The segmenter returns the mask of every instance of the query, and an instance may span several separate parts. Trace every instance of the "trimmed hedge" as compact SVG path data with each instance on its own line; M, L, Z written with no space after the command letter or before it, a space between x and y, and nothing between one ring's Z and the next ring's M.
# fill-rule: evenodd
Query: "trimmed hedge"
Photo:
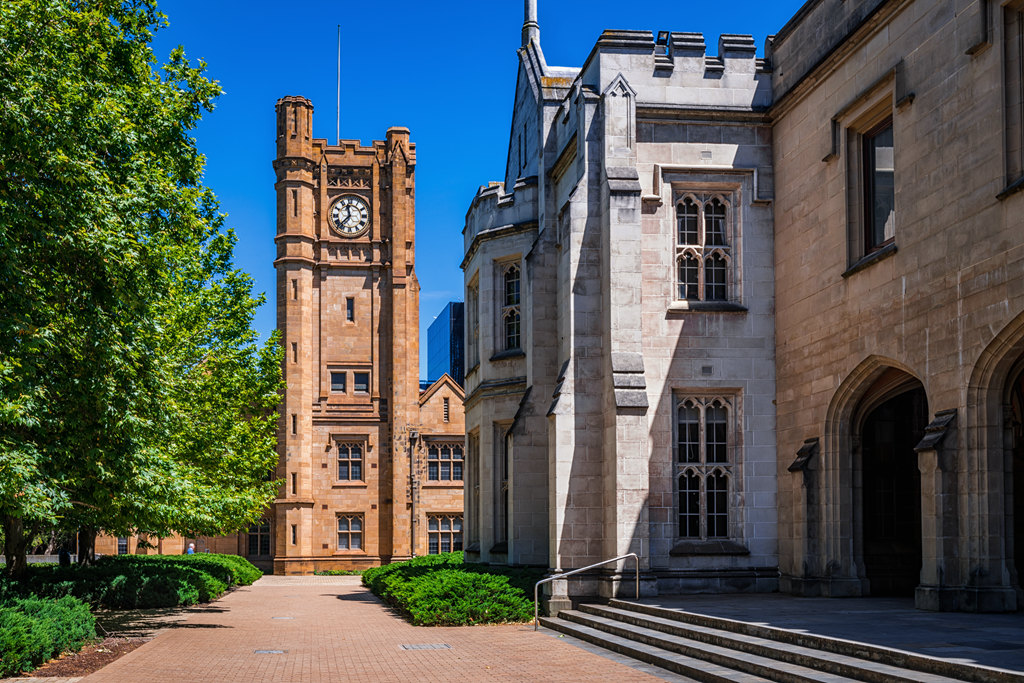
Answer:
M67 596L56 600L37 598L16 599L0 609L0 678L14 675L36 667L66 650L77 650L86 642L96 638L95 621L87 606L73 597Z
M544 575L540 570L495 567L479 564L464 564L462 552L421 557L408 561L364 570L363 583L382 599L406 612L414 625L430 625L449 626L491 623L516 623L530 621L533 615L532 585Z
M93 605L114 609L128 609L185 606L216 599L231 586L252 584L262 573L241 557L223 555L203 554L187 556L142 556L128 555L103 557L93 566L32 565L26 578L17 584L0 585L0 594L36 595L53 598L71 595Z

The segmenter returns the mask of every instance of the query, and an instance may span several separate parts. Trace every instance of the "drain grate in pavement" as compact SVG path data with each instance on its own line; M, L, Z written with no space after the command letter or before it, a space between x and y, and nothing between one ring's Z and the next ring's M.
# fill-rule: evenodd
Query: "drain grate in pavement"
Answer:
M283 654L287 651L283 650L271 650L254 650L254 654Z
M436 650L451 649L450 644L439 643L441 644L403 644L398 647L404 650Z

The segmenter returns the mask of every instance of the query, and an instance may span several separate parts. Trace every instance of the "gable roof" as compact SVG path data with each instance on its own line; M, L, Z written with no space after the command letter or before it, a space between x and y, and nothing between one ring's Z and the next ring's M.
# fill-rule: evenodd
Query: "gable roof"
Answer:
M425 390L420 393L419 401L419 405L422 406L443 386L449 386L461 403L465 398L465 391L446 372L443 375Z

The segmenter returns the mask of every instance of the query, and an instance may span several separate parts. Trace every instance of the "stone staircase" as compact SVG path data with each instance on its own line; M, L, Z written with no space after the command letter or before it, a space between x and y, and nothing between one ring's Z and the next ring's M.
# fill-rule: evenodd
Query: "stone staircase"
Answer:
M775 681L781 683L837 683L847 681L864 681L872 683L1024 683L1024 674L937 658L873 645L705 615L616 600L606 605L583 605L577 610L562 610L557 617L543 617L540 623L546 627L692 679L717 683Z

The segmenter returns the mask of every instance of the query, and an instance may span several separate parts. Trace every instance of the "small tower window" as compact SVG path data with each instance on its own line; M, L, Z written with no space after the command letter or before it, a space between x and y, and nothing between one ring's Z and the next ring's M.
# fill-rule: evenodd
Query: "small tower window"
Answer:
M354 298L350 297L346 299L346 320L350 322L354 322Z
M449 398L443 398L443 421L447 424L450 420L450 409Z

